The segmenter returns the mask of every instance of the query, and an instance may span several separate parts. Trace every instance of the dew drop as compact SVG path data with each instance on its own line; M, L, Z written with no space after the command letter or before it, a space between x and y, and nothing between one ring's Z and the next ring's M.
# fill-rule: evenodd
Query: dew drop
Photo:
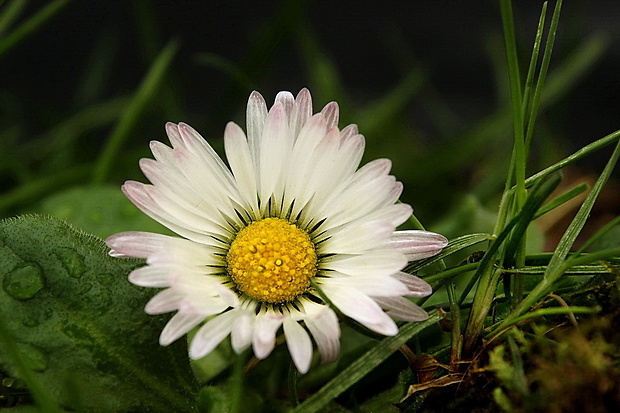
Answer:
M13 378L12 378L6 377L8 378L4 378L1 383L3 387L8 388L12 387L15 383L17 381Z
M44 287L44 281L40 267L36 264L32 263L27 263L24 265L18 266L8 273L4 278L2 286L5 292L14 299L23 300L31 298Z
M76 278L80 278L86 271L86 266L84 262L84 257L77 252L73 249L67 248L60 248L56 253L56 255L64 269L66 270L69 276Z

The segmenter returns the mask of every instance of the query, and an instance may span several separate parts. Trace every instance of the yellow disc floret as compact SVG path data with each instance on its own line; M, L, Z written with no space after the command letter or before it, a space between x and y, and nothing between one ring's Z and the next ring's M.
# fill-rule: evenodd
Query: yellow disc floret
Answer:
M267 218L252 223L240 231L232 243L227 254L227 270L238 290L250 297L260 301L275 304L289 302L308 290L310 286L310 280L316 273L317 257L314 245L306 232L280 218Z

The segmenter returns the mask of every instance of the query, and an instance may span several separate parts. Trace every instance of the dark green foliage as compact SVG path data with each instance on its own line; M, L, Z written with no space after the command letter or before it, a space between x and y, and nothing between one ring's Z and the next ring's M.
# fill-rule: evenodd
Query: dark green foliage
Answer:
M183 341L169 347L159 347L158 338L166 317L149 317L141 310L152 292L132 285L126 279L127 274L141 263L137 260L113 259L107 255L107 249L101 240L76 230L57 219L39 216L5 220L0 227L0 309L8 335L1 340L0 362L5 370L16 377L23 376L18 363L5 348L14 344L26 366L56 404L78 410L123 411L131 410L180 411L193 411L195 384L189 365Z

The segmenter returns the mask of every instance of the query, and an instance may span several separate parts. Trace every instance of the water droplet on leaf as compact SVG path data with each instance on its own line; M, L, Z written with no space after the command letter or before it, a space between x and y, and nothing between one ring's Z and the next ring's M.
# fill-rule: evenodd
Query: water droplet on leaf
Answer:
M69 276L76 278L80 278L86 271L86 266L84 262L84 257L78 253L74 250L69 248L60 248L56 253L56 255L59 260L64 268L67 272Z
M5 276L3 282L3 288L6 293L15 299L24 300L31 298L44 287L44 281L40 267L36 264L32 263L28 263L24 265L16 267Z

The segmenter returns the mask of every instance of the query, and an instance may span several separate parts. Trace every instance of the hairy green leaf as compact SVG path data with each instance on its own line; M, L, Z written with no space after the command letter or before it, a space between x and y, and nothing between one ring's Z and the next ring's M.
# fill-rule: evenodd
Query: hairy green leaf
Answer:
M128 283L125 276L141 262L131 259L116 259L109 257L102 241L72 228L61 220L37 216L28 216L0 222L0 312L6 316L3 321L8 334L4 339L19 348L22 360L55 403L77 411L193 411L195 383L189 366L185 344L181 342L165 348L158 345L158 336L167 317L149 317L141 310L151 293ZM11 374L19 376L19 370L5 346L0 346L0 365Z

